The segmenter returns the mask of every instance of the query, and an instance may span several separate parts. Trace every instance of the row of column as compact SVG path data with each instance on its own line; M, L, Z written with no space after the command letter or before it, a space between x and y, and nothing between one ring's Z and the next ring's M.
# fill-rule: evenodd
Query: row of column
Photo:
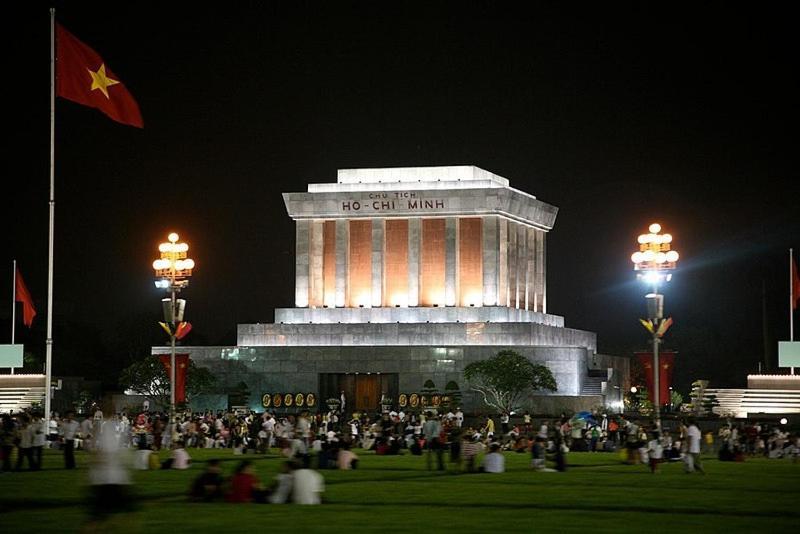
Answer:
M296 220L296 292L295 303L297 307L330 307L500 306L546 312L546 259L545 232L497 216L450 218Z

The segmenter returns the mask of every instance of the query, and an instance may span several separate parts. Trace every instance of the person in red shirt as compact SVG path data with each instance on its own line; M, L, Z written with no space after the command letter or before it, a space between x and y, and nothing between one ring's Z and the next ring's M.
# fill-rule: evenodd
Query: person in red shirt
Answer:
M266 502L266 491L254 473L254 468L251 461L245 460L240 463L235 472L231 480L231 488L227 498L228 502L239 503L257 502L260 503Z

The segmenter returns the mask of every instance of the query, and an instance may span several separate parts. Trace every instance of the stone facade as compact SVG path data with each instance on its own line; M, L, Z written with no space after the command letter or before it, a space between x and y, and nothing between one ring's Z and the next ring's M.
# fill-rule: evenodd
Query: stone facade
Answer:
M284 193L287 214L296 222L295 308L276 309L274 324L239 324L236 347L182 347L198 365L210 368L218 379L218 392L229 392L244 383L250 392L250 407L261 410L261 396L291 393L330 395L335 385L345 384L374 410L382 393L397 403L399 394L421 393L428 380L440 391L454 382L463 394L462 405L468 413L486 409L464 381L463 372L467 364L491 357L504 349L513 349L534 362L546 365L555 375L559 391L541 397L543 406L573 405L587 408L610 399L621 386L628 369L612 357L597 356L595 333L567 328L563 317L546 313L546 234L554 225L558 209L510 186L508 180L473 166L339 170L336 184L309 184L307 192ZM169 353L167 347L154 347L154 354Z

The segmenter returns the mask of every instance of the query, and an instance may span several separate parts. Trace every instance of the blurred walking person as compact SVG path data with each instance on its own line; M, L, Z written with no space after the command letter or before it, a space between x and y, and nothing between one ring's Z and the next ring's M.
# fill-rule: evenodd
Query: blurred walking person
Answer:
M74 420L74 412L70 411L66 413L66 417L61 423L61 433L64 440L64 451L65 469L74 469L76 465L74 456L75 438L79 428L78 422Z

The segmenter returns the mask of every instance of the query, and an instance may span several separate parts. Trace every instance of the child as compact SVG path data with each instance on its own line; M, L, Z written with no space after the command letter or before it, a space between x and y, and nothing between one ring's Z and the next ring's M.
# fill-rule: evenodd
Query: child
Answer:
M544 470L545 466L545 453L544 440L541 436L537 436L531 450L532 459L531 462L531 467L538 471Z
M651 435L651 440L649 441L647 451L649 455L649 461L651 473L655 474L658 470L658 464L663 461L663 447L660 441L658 432L654 431Z

